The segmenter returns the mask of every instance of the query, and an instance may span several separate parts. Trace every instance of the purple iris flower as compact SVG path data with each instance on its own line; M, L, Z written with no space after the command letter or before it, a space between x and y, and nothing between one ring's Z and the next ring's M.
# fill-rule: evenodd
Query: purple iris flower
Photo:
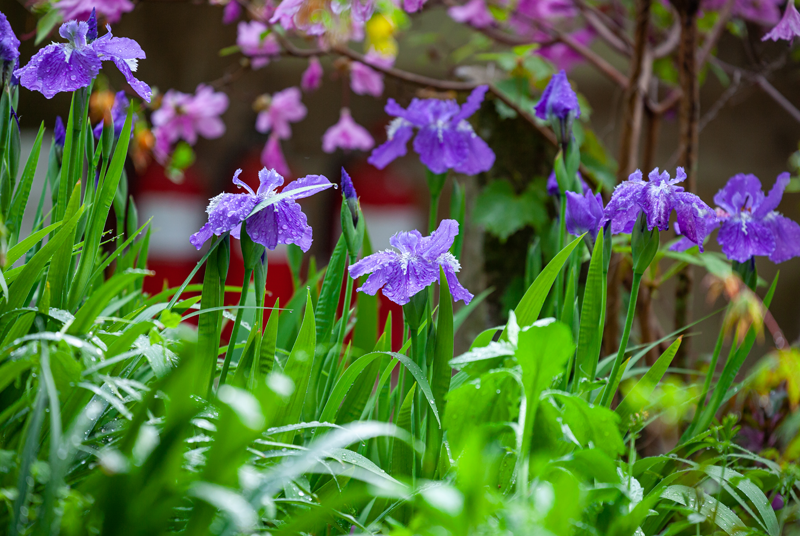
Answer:
M0 11L0 67L4 74L7 67L16 65L19 55L19 47L20 43L12 29L5 15Z
M126 119L129 105L129 101L123 90L116 93L114 103L110 111L114 129L114 137L118 138L120 135ZM99 139L102 134L104 123L104 121L97 124L93 131L95 138ZM133 119L136 119L135 113ZM131 136L134 134L131 131Z
M564 144L568 143L571 137L573 119L580 117L580 109L577 96L571 87L565 71L561 70L553 76L542 94L541 98L534 108L536 116L541 120L550 121L560 142Z
M768 256L774 263L780 263L800 255L800 225L775 211L791 178L787 172L779 175L773 188L765 196L759 179L752 174L739 174L731 178L728 182L714 197L714 202L718 206L713 223L709 223L710 230L720 227L717 238L723 252L729 259L742 263L755 256ZM683 238L670 249L677 251L683 251L693 246L691 242ZM680 226L677 231L684 231Z
M387 128L387 141L372 152L368 162L381 170L395 159L406 154L408 141L412 138L415 127L419 130L412 145L423 163L434 173L441 174L452 168L457 172L472 175L489 170L495 161L495 154L476 133L466 119L478 111L489 86L479 86L472 92L463 106L459 106L455 100L413 99L407 109L403 109L392 99L388 100L385 110L388 114L396 117Z
M236 170L233 179L234 184L247 190L247 193L236 194L230 193L222 193L212 199L207 207L208 221L198 232L191 236L190 241L198 250L213 234L218 236L229 231L233 237L239 239L242 224L247 219L247 233L253 241L273 251L278 244L295 244L307 252L312 242L312 230L296 200L307 197L333 186L328 179L320 175L310 175L287 184L280 193L288 193L303 187L317 186L310 190L299 192L268 206L251 216L249 215L259 203L277 195L277 188L283 184L284 178L273 169L263 168L259 173L260 186L256 192L238 178L242 170Z
M555 172L554 169L549 176L547 181L546 188L547 194L552 197L559 199L560 197L560 191ZM579 171L577 173L577 177L581 184L583 192L586 192L591 190L589 186L583 178Z
M342 193L347 201L357 199L357 195L351 178L344 168L342 168L341 184L342 188Z
M98 74L104 61L113 61L136 93L150 103L151 89L147 84L135 78L133 73L137 68L138 60L147 57L138 43L131 39L114 37L107 25L108 33L91 42L90 29L91 24L96 25L96 19L93 14L89 22L68 21L60 27L59 34L68 42L50 44L37 52L27 65L14 72L24 87L41 93L49 99L59 92L70 92L88 86Z
M708 214L713 214L713 210L697 196L676 185L687 178L683 168L678 166L675 179L671 179L668 172L659 173L659 168L654 169L648 176L649 181L643 181L641 171L637 170L625 181L617 186L605 210L606 220L611 220L611 233L631 233L636 219L642 210L645 214L649 231L656 227L660 230L668 229L671 212L676 211L678 225L682 232L690 241L699 246L702 252L704 238L713 230L708 228L707 220Z
M468 304L474 296L458 282L456 274L460 269L459 261L448 251L458 233L458 221L447 219L442 221L438 229L425 238L417 230L397 233L390 239L390 243L396 250L387 249L368 256L349 267L349 274L354 279L370 273L366 281L358 290L374 296L382 287L383 296L400 305L406 305L413 296L435 282L439 280L441 266L444 270L448 286L454 300L461 300Z
M599 194L594 194L588 189L583 195L570 191L566 191L566 204L565 219L566 231L572 235L579 236L587 232L589 233L593 242L596 237L605 220L602 196Z
M66 130L63 121L60 116L57 116L55 121L54 132L54 142L57 147L63 148L65 143L66 134Z

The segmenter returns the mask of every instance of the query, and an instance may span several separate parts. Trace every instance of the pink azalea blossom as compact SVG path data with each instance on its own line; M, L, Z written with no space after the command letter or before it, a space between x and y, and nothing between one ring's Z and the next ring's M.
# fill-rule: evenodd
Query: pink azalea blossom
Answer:
M465 4L448 8L448 13L453 20L460 23L466 23L476 28L484 28L493 24L494 19L488 9L484 0L470 0Z
M282 139L287 139L291 137L291 132L290 123L299 121L305 118L307 113L307 108L301 103L301 91L296 87L290 87L273 95L267 109L258 114L256 122L256 128L259 132L264 133L271 131L277 136Z
M425 4L426 0L402 0L402 6L405 11L411 13L421 10L422 6Z
M558 70L570 71L575 65L583 61L583 57L568 46L560 42L540 48L535 53L550 61L555 67ZM594 38L595 34L590 28L583 28L571 34L571 37L577 42L587 47Z
M316 56L312 56L309 60L309 65L302 75L301 84L303 91L309 92L318 89L322 81L323 71L321 64Z
M261 154L261 161L264 166L268 168L274 169L280 174L286 176L290 176L291 174L287 163L283 154L278 136L274 132L268 139Z
M236 21L241 15L242 9L240 5L237 0L232 0L224 7L223 16L223 24L230 24Z
M732 11L732 16L751 21L766 26L771 26L777 24L781 17L779 6L783 3L783 0L734 0ZM704 10L719 11L723 9L727 3L727 0L702 0L701 7Z
M131 12L134 7L133 3L129 0L60 0L55 3L55 8L61 12L63 21L78 20L87 20L91 14L92 9L96 9L97 15L102 15L110 25L119 21L123 13Z
M323 136L323 142L322 147L325 152L330 153L334 152L337 148L341 148L345 150L356 149L367 151L374 146L374 140L367 130L353 121L349 108L341 108L339 121L328 129Z
M280 54L280 46L275 36L271 33L267 33L268 29L266 25L258 21L246 22L243 21L238 24L237 44L240 48L243 54L251 58L252 68L257 69L267 65L271 58Z
M800 16L793 0L788 0L784 14L780 22L768 33L762 39L762 41L769 39L774 41L783 40L791 42L796 37L800 36Z
M223 135L226 129L224 123L219 116L227 110L229 103L228 96L221 92L216 92L209 86L200 83L194 95L172 90L167 91L163 97L161 107L153 113L151 118L156 139L156 156L162 161L172 145L181 138L191 145L195 144L199 135L207 139L215 139Z

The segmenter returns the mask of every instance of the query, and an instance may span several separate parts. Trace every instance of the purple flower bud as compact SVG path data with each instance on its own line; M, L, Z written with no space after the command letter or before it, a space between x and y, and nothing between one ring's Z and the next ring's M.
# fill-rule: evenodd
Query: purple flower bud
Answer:
M55 121L54 132L54 142L57 147L63 148L65 143L66 132L64 124L60 116L57 116Z
M349 267L349 274L354 279L370 273L366 281L358 290L370 295L375 295L381 288L384 296L401 306L407 304L412 297L433 283L440 280L440 266L444 271L448 286L455 301L461 300L468 304L474 296L461 285L456 276L460 268L459 261L448 251L458 233L458 221L447 219L442 221L438 229L425 238L417 231L396 233L389 241L395 250L387 249L368 256Z
M547 182L546 188L547 194L558 199L560 198L560 191L555 172L554 169L549 176ZM579 172L577 172L577 177L582 187L582 191L585 192L592 190Z
M583 195L570 191L566 192L566 202L565 223L567 232L574 236L579 236L586 232L588 232L593 242L604 222L604 213L602 197L600 194L594 194L589 190Z
M237 0L232 0L224 7L223 16L223 24L227 25L232 23L236 21L241 15L242 9L240 5Z
M352 199L357 199L357 195L351 178L344 168L342 168L341 184L342 190L343 195L348 201Z
M779 23L768 33L762 39L762 41L769 39L774 41L785 40L791 43L795 37L800 36L800 14L797 9L793 0L788 0L784 14Z
M772 508L777 511L781 509L785 506L785 502L783 496L779 493L777 493L773 499L771 503ZM790 4L792 1L794 0L790 0Z
M571 126L574 119L580 117L580 109L577 97L571 87L564 70L561 70L553 76L544 91L539 102L535 105L535 114L540 119L550 121L562 144L568 143L571 137Z
M88 31L86 37L87 43L91 43L95 41L98 37L97 19L96 12L96 8L93 7L90 15L87 21L88 27Z

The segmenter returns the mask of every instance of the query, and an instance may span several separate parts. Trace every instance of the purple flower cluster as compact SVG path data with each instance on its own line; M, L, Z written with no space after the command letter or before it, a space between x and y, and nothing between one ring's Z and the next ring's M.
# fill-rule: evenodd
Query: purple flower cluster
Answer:
M374 296L381 288L384 296L401 306L407 304L413 296L433 283L439 281L441 267L444 271L451 294L455 301L461 300L468 304L474 296L459 283L456 274L460 269L459 261L448 251L458 233L458 221L448 219L442 221L438 229L425 238L417 231L396 233L389 241L396 250L387 249L368 256L349 267L349 274L354 279L370 273L366 281L358 290Z
M242 225L246 220L248 237L272 251L279 244L295 244L307 252L312 242L312 230L296 200L310 196L333 186L328 179L320 175L310 175L287 184L280 194L291 194L260 210L251 216L251 212L262 202L278 195L277 189L283 184L284 178L274 170L264 168L259 173L260 186L256 192L238 178L242 171L237 169L232 180L238 187L246 189L247 193L236 194L230 193L222 193L212 199L207 207L208 221L198 232L191 236L190 241L198 250L209 238L228 232L235 238L239 239ZM308 190L298 190L306 187L314 187Z
M384 110L395 118L387 128L387 141L373 151L368 161L377 168L382 169L395 159L405 155L407 151L406 145L413 135L415 127L418 131L412 146L423 164L431 171L438 174L443 173L450 169L470 175L486 171L493 165L495 158L494 152L487 145L474 131L467 119L478 110L489 87L481 85L472 92L463 106L459 106L454 100L428 99L424 100L414 99L406 110L390 98Z
M706 225L710 232L719 227L717 239L722 248L722 252L730 259L742 263L755 256L766 256L776 263L780 263L800 255L800 225L777 212L783 193L790 180L789 173L783 173L777 179L775 184L766 196L763 191L760 180L752 174L739 174L731 178L728 182L713 198L718 209L706 216ZM670 249L682 252L696 244L684 237ZM679 224L675 230L683 234L685 230Z
M96 17L94 11L88 22L69 21L60 27L59 33L66 43L54 43L43 48L34 55L26 66L16 70L13 75L19 77L21 85L31 90L39 91L48 99L60 92L70 92L88 86L98 74L104 61L112 61L123 74L136 93L146 101L150 103L151 91L147 84L135 78L133 73L137 68L138 60L146 57L140 46L133 39L113 37L110 30L102 37L97 38Z
M611 222L611 232L615 234L622 232L630 233L640 212L644 212L649 230L656 228L662 231L668 229L670 216L673 211L677 214L677 222L685 237L702 249L704 239L711 231L708 225L708 215L713 213L712 209L697 196L676 185L687 178L683 168L678 166L675 179L671 179L668 172L659 173L658 167L650 173L647 181L642 180L642 173L638 170L629 176L628 180L618 185L605 209L604 219Z

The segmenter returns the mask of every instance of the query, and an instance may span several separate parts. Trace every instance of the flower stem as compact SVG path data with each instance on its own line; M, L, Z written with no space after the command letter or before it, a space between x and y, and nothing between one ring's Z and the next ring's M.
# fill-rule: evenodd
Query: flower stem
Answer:
M565 195L565 191L561 191L561 197L559 202L560 208L560 215L558 241L558 245L557 249L559 252L564 248L566 229L565 224L565 214L566 208ZM564 289L563 278L563 266L559 269L556 281L555 303L556 307L556 315L560 319L563 306L564 297L563 296Z
M643 274L634 271L626 320L618 352L611 371L608 382L602 394L600 405L609 407L614 394L616 390L614 385L617 374L624 358L632 326L636 311L636 303L640 284Z
M246 268L240 296L239 305L237 312L235 321L232 327L231 334L225 356L222 370L220 375L219 386L224 385L226 380L232 356L236 343L239 328L242 318L249 288L249 283L252 273L252 269Z

